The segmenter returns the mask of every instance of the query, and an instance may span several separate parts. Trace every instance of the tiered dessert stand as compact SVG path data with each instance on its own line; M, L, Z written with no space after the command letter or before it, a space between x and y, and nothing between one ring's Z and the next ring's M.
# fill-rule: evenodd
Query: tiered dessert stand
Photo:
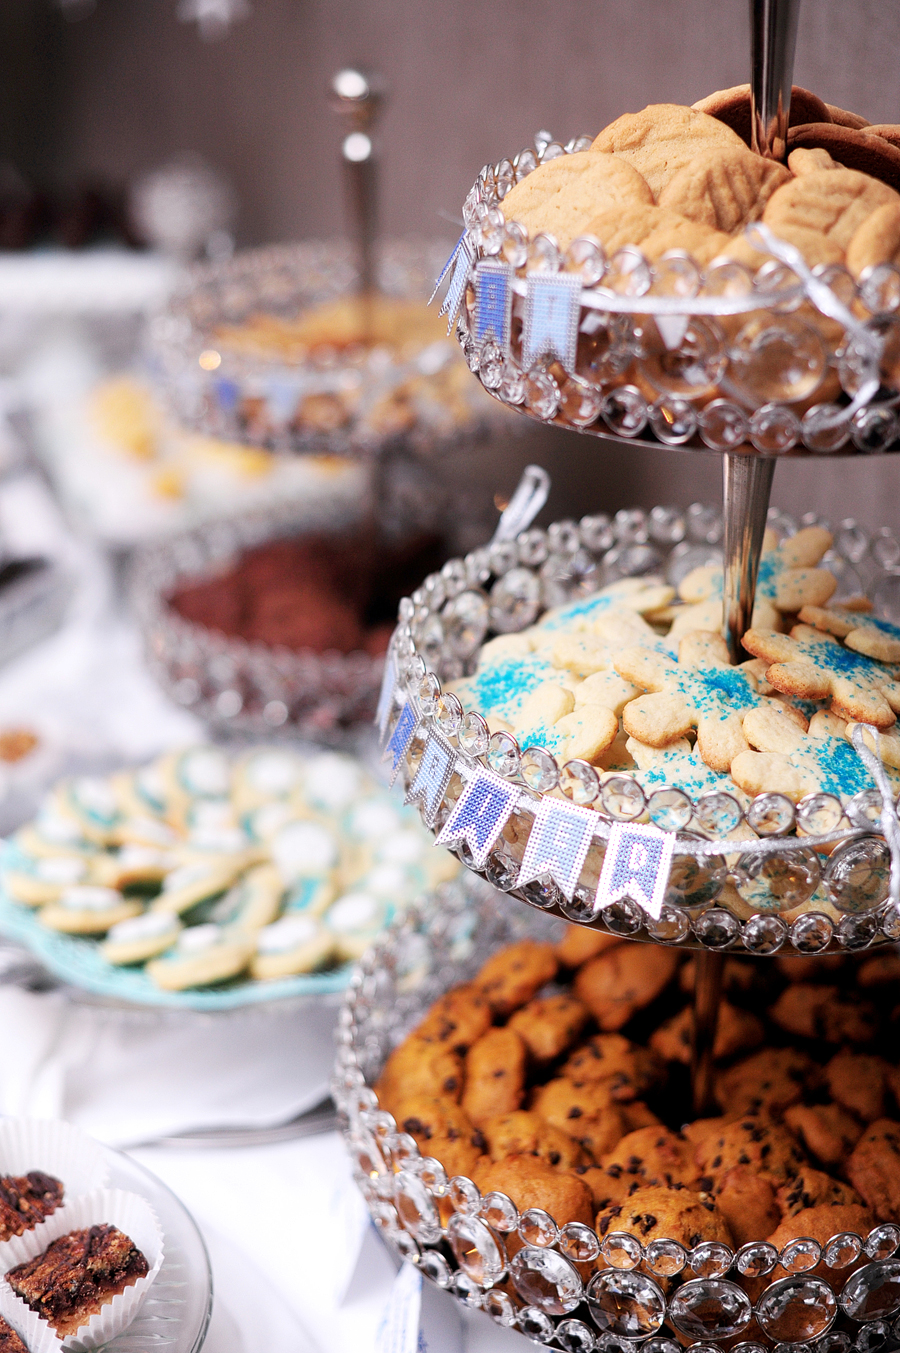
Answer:
M677 1353L663 1325L698 1352L721 1348L846 1353L900 1345L900 1226L882 1225L868 1237L838 1236L825 1247L801 1238L779 1255L761 1238L734 1254L725 1246L703 1244L688 1254L672 1240L643 1248L634 1236L557 1225L534 1208L522 1215L500 1194L482 1199L472 1180L447 1178L381 1110L370 1087L383 1057L441 990L466 978L502 939L553 930L552 916L651 942L694 947L696 954L692 1088L696 1114L713 1113L712 1052L725 954L846 952L900 940L900 827L882 765L858 735L853 743L877 786L844 803L829 794L813 794L796 806L781 794L759 794L746 809L720 790L692 798L675 784L649 794L627 773L604 777L584 761L560 765L544 748L521 748L508 732L494 732L441 684L469 672L485 638L526 629L545 610L623 576L669 570L691 548L702 563L703 530L671 513L619 514L618 536L604 517L527 530L547 491L539 470L530 472L488 547L447 565L401 605L378 714L387 757L427 822L477 876L535 908L528 920L498 913L496 895L474 880L439 897L368 955L345 1010L336 1094L347 1116L348 1141L376 1220L394 1244L429 1276L535 1340L578 1353L647 1341L647 1353ZM781 454L839 454L895 449L898 429L885 361L900 275L883 266L854 281L842 268L809 270L799 253L757 225L754 239L771 259L754 276L736 264L713 265L704 275L685 255L668 255L654 268L631 246L607 260L597 240L574 240L563 256L548 235L533 239L501 210L506 191L542 160L587 148L584 137L563 148L541 133L535 148L482 171L464 206L465 232L450 263L447 301L471 368L488 391L540 421L646 445L722 452L724 476L724 634L735 662L750 623L775 460ZM785 158L798 0L752 0L752 149L771 158ZM612 895L604 866L639 818L660 864L649 885ZM838 367L846 399L811 407L800 421L789 405L814 393L828 364ZM660 393L653 403L620 376L635 361L644 381ZM766 1278L755 1305L736 1279ZM526 1244L508 1263L503 1238L512 1231ZM726 393L698 413L693 403L713 386ZM607 1265L589 1279L575 1267L600 1257ZM438 1203L449 1196L455 1212L443 1226ZM755 835L737 835L743 820Z

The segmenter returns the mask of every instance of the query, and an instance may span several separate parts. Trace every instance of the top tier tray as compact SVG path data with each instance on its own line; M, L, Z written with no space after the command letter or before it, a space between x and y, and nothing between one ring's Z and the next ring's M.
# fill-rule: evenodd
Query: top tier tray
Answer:
M539 908L612 933L713 951L740 950L757 955L855 950L900 939L900 867L896 858L899 827L892 795L871 752L859 750L871 784L843 801L831 793L811 794L796 805L783 795L768 793L742 801L710 783L683 786L622 771L605 772L583 761L560 763L543 747L522 748L508 731L491 732L480 710L466 708L442 685L473 670L482 645L491 636L525 630L550 607L581 598L618 579L657 574L677 583L692 567L716 559L723 524L716 511L695 505L686 515L667 507L567 522L525 532L449 562L403 602L390 649L377 717L391 770L442 844L451 845L466 865L497 888ZM598 887L614 830L629 823L668 835L673 853L665 886L651 906L639 905L628 892L609 903L598 901ZM869 535L847 522L837 538L833 567L843 579L837 598L866 588L883 600L895 587L889 534ZM796 524L772 510L769 525L789 535Z
M760 251L758 269L723 257L702 268L685 252L672 250L651 264L636 246L626 245L608 258L601 242L590 235L574 239L564 251L548 233L530 237L525 227L503 215L505 194L543 162L590 148L591 138L582 136L562 145L540 132L533 147L482 169L463 206L465 229L443 275L451 280L445 303L470 367L486 391L505 404L540 422L644 446L772 457L803 454L871 454L900 450L900 271L889 263L869 268L857 279L840 263L809 268L798 250L759 223L746 227L747 240Z

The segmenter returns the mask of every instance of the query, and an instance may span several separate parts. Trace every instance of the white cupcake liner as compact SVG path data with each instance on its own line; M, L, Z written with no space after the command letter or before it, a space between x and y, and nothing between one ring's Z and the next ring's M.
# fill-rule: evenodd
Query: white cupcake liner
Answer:
M0 1315L17 1331L31 1353L77 1353L104 1345L121 1333L134 1320L161 1268L164 1256L163 1234L153 1209L143 1197L123 1190L97 1189L65 1205L34 1229L0 1244ZM5 1274L15 1267L43 1253L53 1241L70 1232L103 1223L114 1225L131 1239L144 1255L149 1265L149 1272L109 1301L74 1333L63 1338L19 1298L5 1280Z
M59 1120L11 1118L0 1120L0 1175L22 1176L36 1169L58 1178L64 1186L63 1205L87 1192L105 1187L110 1177L104 1149L99 1143L71 1124Z

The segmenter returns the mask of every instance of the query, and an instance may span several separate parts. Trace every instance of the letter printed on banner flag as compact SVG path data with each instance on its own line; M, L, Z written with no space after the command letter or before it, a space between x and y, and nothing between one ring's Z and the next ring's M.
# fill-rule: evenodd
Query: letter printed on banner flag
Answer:
M517 803L520 793L518 788L489 770L478 767L465 788L447 822L434 843L444 845L465 841L471 851L476 868L483 867L491 850Z
M422 816L428 826L432 827L439 806L443 799L452 775L455 759L453 750L443 736L435 730L430 730L416 774L405 796L405 803L410 805L420 799L422 806Z
M572 371L575 364L582 284L577 274L529 274L526 278L527 287L523 331L523 363L527 367L544 357L556 357L567 370Z
M510 339L513 270L510 264L494 260L479 262L476 268L475 279L475 292L474 339L478 349L488 338L493 337L504 353L508 351Z
M649 825L615 823L611 830L596 895L597 908L603 908L627 895L642 906L655 920L659 918L666 891L676 836Z
M389 782L392 786L398 774L400 765L414 734L419 722L410 702L406 702L402 709L389 739L382 760L391 759L391 766Z
M384 668L376 712L376 726L379 737L379 743L383 743L393 703L398 678L396 655L392 644L385 655Z
M571 899L598 820L595 812L560 800L544 798L539 805L527 844L518 877L519 887L547 873L553 878L567 898Z

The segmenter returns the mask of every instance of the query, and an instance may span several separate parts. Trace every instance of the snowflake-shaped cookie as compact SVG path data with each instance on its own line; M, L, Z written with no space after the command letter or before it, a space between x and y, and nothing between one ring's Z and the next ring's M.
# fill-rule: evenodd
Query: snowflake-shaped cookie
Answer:
M874 786L872 778L852 744L845 736L831 736L826 730L832 725L820 715L815 716L806 733L782 710L770 704L748 712L743 721L744 734L753 749L738 754L732 762L731 773L736 783L750 795L776 791L796 802L811 793L830 793L844 800ZM900 773L886 766L886 772L893 783L900 785Z
M677 661L657 651L636 647L621 653L614 664L618 673L650 693L630 702L623 711L623 726L630 736L651 747L662 748L684 737L692 728L697 730L697 751L708 767L719 772L728 772L735 755L750 748L742 731L743 715L763 702L752 674L730 665L727 647L720 634L697 632L682 637Z
M900 663L900 627L866 613L838 607L824 608L820 606L806 605L800 610L799 617L800 621L842 639L846 647L884 663Z
M834 592L838 582L828 569L814 567L832 545L832 535L821 527L808 527L776 546L773 537L767 534L769 548L764 547L759 567L753 617L754 624L760 628L779 628L781 613L795 613L806 605L822 606ZM717 630L721 627L723 578L721 566L713 565L696 568L684 578L678 588L679 598L687 605L670 611L675 617L668 637L675 640L690 630L701 629Z
M657 790L669 787L677 787L694 799L713 791L730 793L742 804L746 803L746 797L729 775L716 772L708 767L685 737L665 747L653 748L629 736L626 745L635 767L630 773L641 785L648 796Z
M742 638L746 651L767 661L766 679L776 690L805 698L820 699L830 697L832 709L843 717L885 728L894 724L900 708L900 673L897 668L880 664L873 659L844 647L835 637L803 624L794 626L789 636L770 630L752 629Z

